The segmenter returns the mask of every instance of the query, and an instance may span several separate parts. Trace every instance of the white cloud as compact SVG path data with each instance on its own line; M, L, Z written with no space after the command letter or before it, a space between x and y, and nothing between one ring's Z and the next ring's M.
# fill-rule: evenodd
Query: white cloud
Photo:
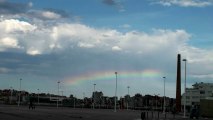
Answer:
M34 48L31 48L27 50L27 54L32 55L38 55L42 53L38 50Z
M182 46L181 50L180 48L181 53L183 53L186 57L187 55L188 62L193 63L200 63L204 62L203 63L207 62L208 63L212 61L213 61L213 50L206 50L198 48L191 46Z
M31 2L29 2L28 5L29 7L33 7L33 3Z
M2 67L0 67L0 73L8 73L10 70L6 68Z
M57 19L61 18L61 15L58 14L51 11L42 11L41 15L45 18L50 19Z
M15 48L20 48L20 45L19 47L18 42L15 38L5 37L6 38L1 38L0 41L0 51L5 51L6 49Z
M62 54L67 54L67 50L73 52L73 54L63 55L66 57L70 57L82 48L88 53L90 57L84 56L86 58L91 59L92 62L95 58L95 62L103 64L103 68L108 69L110 65L114 65L113 62L116 62L117 59L107 58L110 57L116 57L112 55L115 55L119 58L121 54L121 60L125 59L125 63L121 63L124 61L119 61L120 66L126 66L132 68L136 66L141 69L145 66L144 68L156 66L161 67L160 70L165 69L171 69L164 65L167 64L167 61L172 62L170 61L176 62L173 59L179 51L185 59L185 56L189 63L190 70L188 72L191 76L201 74L201 76L195 76L198 78L204 79L208 76L203 76L210 72L208 71L213 71L213 68L209 65L213 63L213 50L209 49L203 49L187 44L191 37L190 33L182 29L175 30L155 29L148 33L141 31L131 31L124 33L114 29L98 28L87 26L83 24L77 23L58 23L50 25L46 25L44 20L36 26L29 23L18 20L12 19L0 21L0 51L8 51L12 48L19 48L15 52L25 52L26 54L34 56L44 54L50 54L55 52L59 52ZM79 61L73 63L78 64L79 66L79 71L83 69L86 71L94 63L89 63L85 65L87 69L81 67L78 63L82 62L80 58L75 58ZM92 58L100 52L101 55L105 56L104 52L105 53L111 52L115 52L115 54L106 54L106 57ZM103 62L103 59L113 60L111 61ZM11 22L14 26L10 25L7 28L7 25ZM139 58L143 58L143 62L140 61ZM141 62L139 67L137 61ZM163 67L159 64L164 63ZM82 57L77 55L76 57ZM128 57L132 55L132 58ZM93 50L95 52L93 55ZM172 69L176 66L174 65ZM98 68L100 66L95 66Z
M119 27L126 29L131 28L131 25L127 24L124 24Z
M84 48L93 48L94 46L95 45L87 43L79 42L78 46Z
M189 63L193 64L194 68L191 72L192 74L196 74L201 71L195 69L200 67L205 66L204 74L209 71L213 71L212 67L208 67L210 63L213 64L213 54L212 50L207 50L188 45L187 42L191 39L191 35L184 30L173 30L153 29L153 31L149 33L137 31L131 31L124 33L118 31L113 29L95 28L91 27L78 23L60 23L50 26L45 26L44 24L40 24L38 28L26 22L22 23L21 21L17 20L5 20L0 22L0 30L4 32L1 33L2 38L0 40L0 50L3 51L9 50L9 48L18 48L21 52L25 51L27 54L31 55L50 54L58 51L62 52L68 49L79 48L85 48L87 49L92 48L99 52L119 51L125 54L129 54L140 55L140 56L152 54L153 55L158 55L163 53L167 53L167 55L173 55L179 52L187 57ZM13 23L17 23L17 26L6 27L8 21ZM14 35L12 31L25 31L23 32L18 32ZM27 34L24 33L27 32ZM196 56L199 55L199 57Z
M190 38L190 34L183 30L178 30L174 31L170 30L160 30L162 29L153 30L153 33L148 34L143 32L131 31L126 33L122 33L112 29L97 29L86 26L82 24L59 24L53 27L51 35L52 39L64 47L67 47L67 44L72 44L72 45L76 44L80 47L92 48L91 47L101 48L101 50L122 50L134 53L144 53L153 52L163 48L172 48L175 50L177 50L179 46L183 45Z
M176 51L180 46L184 45L187 40L189 40L190 36L186 31L182 30L170 31L172 30L164 30L158 29L160 30L154 30L153 33L150 34L142 32L134 32L136 31L126 33L126 34L121 37L122 38L119 43L119 47L120 45L124 51L125 50L135 53L151 53L162 50L169 49Z
M24 32L24 33L33 31L34 30L37 28L36 26L32 25L29 23L24 21L20 21L15 19L10 19L8 20L4 20L0 22L0 31L7 33L20 32Z
M152 33L148 33L136 31L132 31L124 33L122 33L116 30L112 29L93 28L79 23L59 23L52 26L46 26L45 24L41 24L36 27L27 22L11 19L9 20L5 20L0 23L0 30L5 32L4 36L7 36L16 39L16 43L13 39L13 43L8 43L6 44L17 48L18 42L21 42L20 47L26 50L26 53L33 55L50 53L54 50L61 50L71 47L69 46L74 46L82 48L95 48L100 50L98 51L109 51L114 50L112 51L118 50L135 54L142 53L147 54L145 53L154 52L161 50L172 49L175 51L179 49L179 47L184 45L190 38L190 34L183 30L175 30L177 31L168 30L154 29ZM24 31L21 33L11 34L13 31ZM23 33L28 32L28 34L23 34Z
M121 51L123 49L118 46L113 46L112 49L114 51Z
M205 74L207 75L204 74L202 75L192 75L192 77L200 79L213 79L213 74Z
M18 44L16 39L7 37L5 38L0 39L0 45L8 47L14 47L12 48L18 47Z
M202 7L209 6L213 4L213 2L209 0L161 0L155 3L161 4L165 6L169 6L176 5L184 7Z

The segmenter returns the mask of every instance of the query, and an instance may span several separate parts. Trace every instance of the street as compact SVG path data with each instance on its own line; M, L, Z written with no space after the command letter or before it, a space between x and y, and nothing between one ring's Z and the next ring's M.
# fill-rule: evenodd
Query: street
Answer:
M0 119L3 120L141 120L141 111L137 110L117 110L117 112L114 112L113 109L90 109L72 108L58 107L60 108L52 107L47 107L39 106L35 108L37 109L31 110L28 109L28 106L24 106L16 107L18 106L1 105L0 108ZM163 120L165 118L165 114L154 112L148 112L148 120L154 120L159 118L159 120ZM183 119L182 116L178 115L174 116L170 114L166 114L166 119L169 120L179 119Z

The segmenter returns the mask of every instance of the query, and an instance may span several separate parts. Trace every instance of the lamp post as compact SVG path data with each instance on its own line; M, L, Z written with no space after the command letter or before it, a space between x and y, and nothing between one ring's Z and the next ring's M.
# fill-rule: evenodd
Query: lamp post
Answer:
M185 63L185 79L184 90L185 94L184 107L184 119L186 116L186 65L187 59L183 59L183 60Z
M85 92L83 92L83 99L85 99Z
M62 98L63 96L64 91L62 89L61 92Z
M156 112L157 110L157 96L161 94L154 94L156 101Z
M19 84L20 82L19 87L19 97L18 106L20 106L20 102L21 94L21 83L22 79L19 79Z
M129 94L129 90L130 86L127 86L128 90L128 98L130 95ZM128 109L129 106L128 105L129 99L127 99L127 111Z
M94 86L93 99L93 110L95 107L95 88L96 84L93 84Z
M11 86L10 88L11 95L10 100L10 104L12 104L12 97L13 91Z
M38 91L38 106L39 104L39 89L37 89Z
M58 83L58 90L57 103L57 107L58 109L59 99L59 87L60 81L56 82Z
M115 72L116 79L116 83L115 94L115 101L114 112L116 112L116 107L117 101L116 103L117 99L117 96L116 98L117 94L117 74L119 73Z
M76 102L75 104L76 95L74 95L74 108L75 110L75 106Z
M165 76L163 77L164 81L164 107L163 105L164 109L163 107L163 112L165 115L165 103L166 105L165 100L165 83L166 77Z
M84 108L85 104L85 92L83 92L83 103L84 101L83 106Z

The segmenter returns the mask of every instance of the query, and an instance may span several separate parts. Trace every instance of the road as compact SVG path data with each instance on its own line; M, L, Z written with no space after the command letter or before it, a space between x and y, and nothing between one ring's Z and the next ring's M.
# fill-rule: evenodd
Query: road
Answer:
M5 105L0 105L0 120L141 120L141 111L125 110L119 110L115 112L111 109L83 109L79 108L73 109L75 108L70 108L58 107L60 108L52 107L39 107L41 106L35 107L37 108L33 110L29 110L27 106L19 106L21 107ZM155 111L152 116L152 112L149 112L148 120L154 120L158 118L158 115ZM167 120L174 120L173 116L171 114L167 114ZM164 114L160 113L159 116L159 120L163 120L165 116ZM176 117L175 115L175 119L180 120L178 119L183 119L182 117L177 115Z

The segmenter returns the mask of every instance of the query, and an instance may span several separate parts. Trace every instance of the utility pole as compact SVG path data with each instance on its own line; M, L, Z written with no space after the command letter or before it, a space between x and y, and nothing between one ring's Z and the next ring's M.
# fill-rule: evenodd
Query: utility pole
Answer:
M184 107L184 118L186 118L186 94L187 96L186 91L186 65L187 59L183 59L183 60L185 63L185 79L184 90L185 94Z
M59 99L59 87L60 81L56 82L58 83L58 92L57 103L57 107L58 109Z
M20 106L21 93L21 83L22 79L20 79L19 82L20 83L19 86L19 97L18 106Z
M115 95L115 105L114 112L116 112L117 99L117 74L119 73L115 72L116 78L116 82Z
M164 108L163 113L165 114L166 103L165 98L165 81L166 77L164 75L163 79L164 77Z

